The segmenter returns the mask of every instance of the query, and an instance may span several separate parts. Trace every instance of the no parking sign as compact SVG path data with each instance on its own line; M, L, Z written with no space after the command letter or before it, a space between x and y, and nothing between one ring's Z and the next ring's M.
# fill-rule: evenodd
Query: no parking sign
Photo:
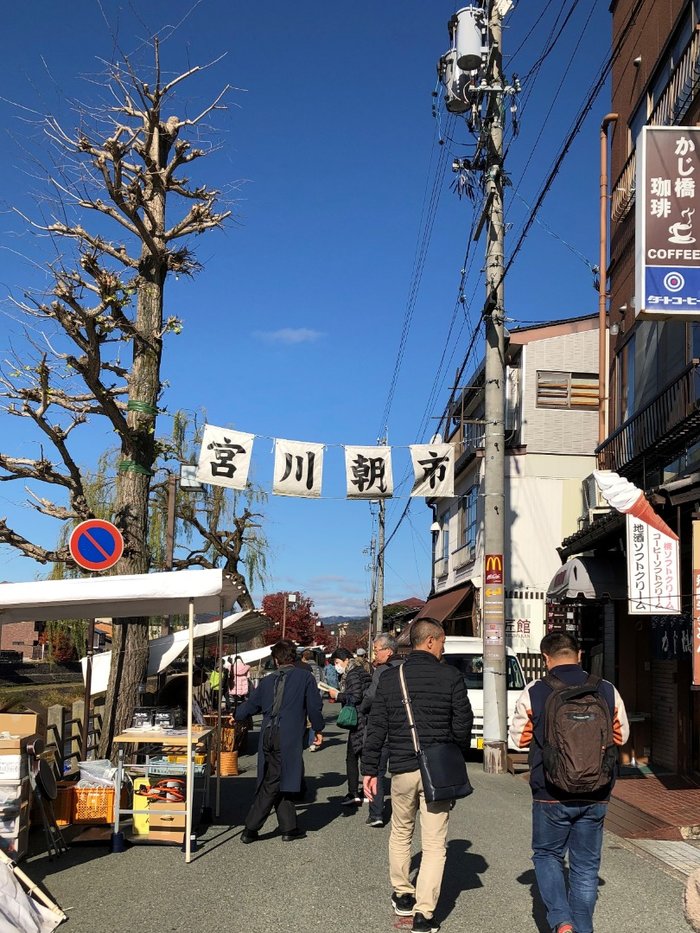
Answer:
M69 542L69 549L72 557L81 568L94 571L104 571L109 569L117 563L123 554L124 545L121 533L115 525L107 521L96 519L92 519L80 523L72 532Z

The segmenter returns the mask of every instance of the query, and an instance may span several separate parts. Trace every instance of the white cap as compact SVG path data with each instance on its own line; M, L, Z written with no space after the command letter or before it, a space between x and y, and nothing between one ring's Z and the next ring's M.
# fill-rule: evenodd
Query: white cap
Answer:
M366 655L366 650L363 648L358 648L356 652L357 657L358 656L362 656Z

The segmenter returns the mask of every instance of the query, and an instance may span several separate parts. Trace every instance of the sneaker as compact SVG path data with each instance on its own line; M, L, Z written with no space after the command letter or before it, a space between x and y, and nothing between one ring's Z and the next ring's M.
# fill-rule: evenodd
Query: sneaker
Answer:
M383 828L384 822L382 818L369 816L366 821L367 825L378 828Z
M439 924L433 919L426 919L423 914L418 912L413 915L413 921L411 929L412 933L436 933L440 928Z
M412 916L415 905L415 898L413 894L405 893L400 895L394 892L391 896L391 899L395 914L399 916Z
M312 745L308 747L309 752L314 752L317 750L317 746L313 745Z
M568 922L560 924L555 928L555 933L574 933L574 929L572 924Z
M361 802L360 798L355 795L349 794L342 798L340 802L342 807L353 806L358 804Z

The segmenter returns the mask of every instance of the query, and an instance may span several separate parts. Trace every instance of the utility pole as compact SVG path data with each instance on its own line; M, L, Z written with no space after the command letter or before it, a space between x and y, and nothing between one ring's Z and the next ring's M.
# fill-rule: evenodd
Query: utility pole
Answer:
M504 331L504 236L503 200L503 124L504 101L502 65L502 22L498 4L492 0L489 11L487 84L490 88L485 127L486 139L485 179L487 220L485 325L486 329L485 375L484 525L484 567L482 589L482 624L484 651L483 691L484 699L484 772L496 774L505 773L507 766L507 683L505 629L505 589L504 566L505 536L505 400L506 378Z
M382 633L383 627L384 578L385 558L384 560L385 541L386 505L383 497L379 502L378 531L377 568L376 601L376 611L375 618L374 637Z
M504 310L504 227L503 194L504 185L503 146L505 99L510 96L514 135L517 131L517 96L521 86L515 74L510 85L505 82L502 70L502 20L512 6L512 0L485 0L484 7L465 7L456 12L448 25L452 45L438 63L438 74L444 86L444 102L448 112L463 115L469 129L477 138L476 151L473 157L455 159L452 168L458 174L457 191L474 192L473 175L483 173L484 206L476 227L475 240L486 230L486 297L483 313L486 341L485 356L484 417L485 433L483 498L484 518L484 558L481 612L484 659L483 687L484 707L484 770L488 773L504 773L506 769L507 735L507 680L505 632L505 416L506 382Z

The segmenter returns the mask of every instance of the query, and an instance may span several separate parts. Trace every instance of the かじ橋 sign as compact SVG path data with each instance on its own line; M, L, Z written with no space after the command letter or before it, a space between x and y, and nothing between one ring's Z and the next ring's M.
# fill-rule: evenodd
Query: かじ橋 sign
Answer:
M636 217L636 280L635 313L641 317L693 318L700 317L700 209L697 186L700 175L700 129L692 127L665 127L647 126L642 129L637 144Z

